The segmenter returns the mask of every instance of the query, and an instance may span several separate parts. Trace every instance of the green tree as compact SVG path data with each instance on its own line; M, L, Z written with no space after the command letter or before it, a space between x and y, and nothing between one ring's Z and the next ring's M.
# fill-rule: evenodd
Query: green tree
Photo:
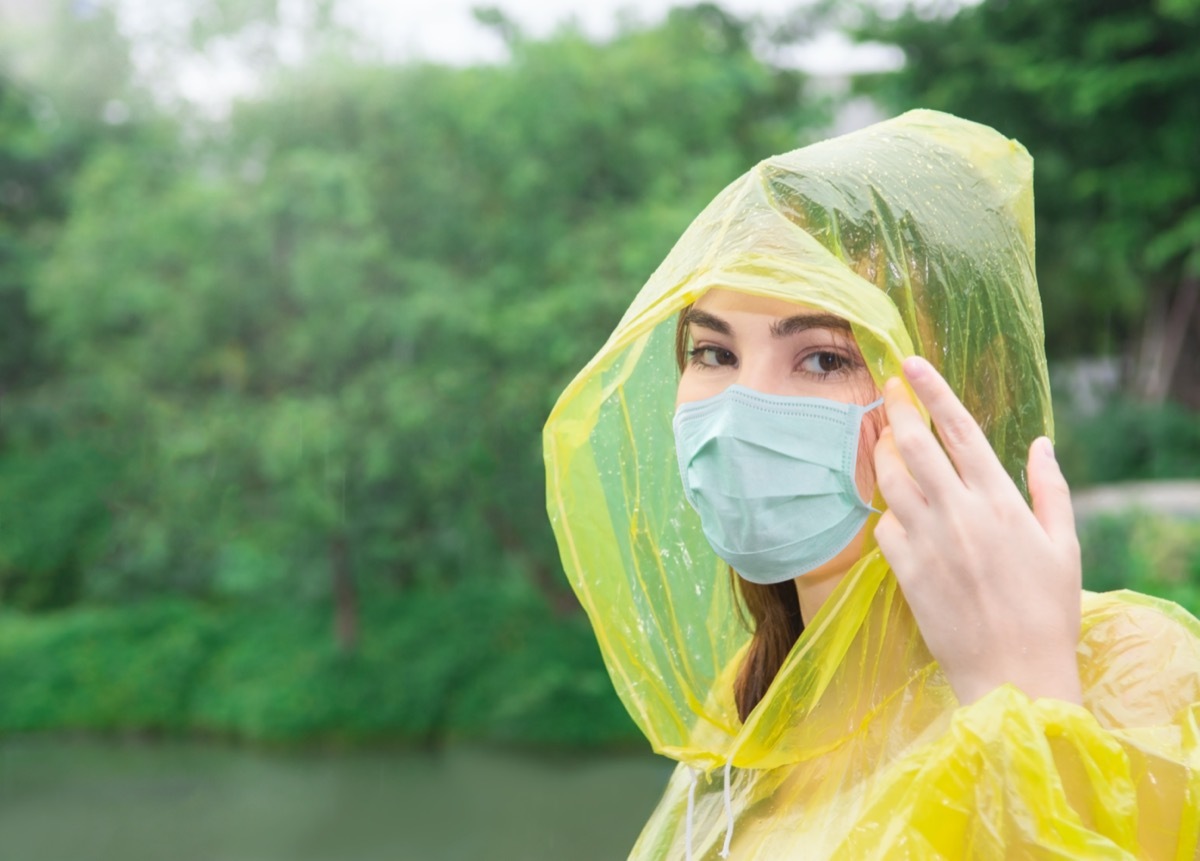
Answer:
M798 76L769 69L754 57L744 25L711 6L674 12L662 27L625 30L610 42L596 43L569 29L546 41L513 38L509 63L473 68L370 66L330 59L279 78L271 91L238 107L229 121L193 138L148 125L94 155L76 181L70 220L37 282L35 307L63 371L45 396L63 423L92 432L120 470L107 544L84 583L87 594L121 600L140 594L180 592L218 599L329 600L342 646L354 646L359 593L420 583L439 590L480 578L532 584L555 602L567 603L544 513L539 429L558 391L604 339L630 298L689 220L723 184L762 156L794 146L827 118L801 102Z
M71 147L55 135L48 120L38 118L35 99L9 78L0 77L0 384L7 393L34 374L37 353L35 323L28 310L27 289L31 271L43 248L46 231L63 213L63 176L71 167Z
M107 4L69 0L46 0L35 4L15 4L19 9L0 16L0 61L4 74L36 94L42 121L77 130L98 124L107 114L110 121L122 122L132 113L137 94L132 86L133 70L129 46L117 27L116 11Z
M938 18L915 6L893 20L877 16L857 30L861 36L893 43L904 49L908 61L902 70L867 83L895 109L917 105L947 110L994 126L1025 143L1035 157L1040 269L1050 352L1060 355L1105 350L1121 351L1130 361L1129 389L1144 400L1159 403L1169 396L1200 407L1200 160L1196 156L1200 117L1200 2L1185 0L1038 3L1033 0L987 0Z
M77 599L82 585L81 571L97 554L107 525L106 488L114 472L84 428L65 426L41 394L41 388L58 373L58 357L46 346L41 319L31 310L30 289L69 210L72 178L102 138L121 134L103 120L110 99L121 98L128 79L127 52L109 14L72 15L70 3L49 3L30 10L27 18L0 19L0 426L0 604L36 609L66 605Z

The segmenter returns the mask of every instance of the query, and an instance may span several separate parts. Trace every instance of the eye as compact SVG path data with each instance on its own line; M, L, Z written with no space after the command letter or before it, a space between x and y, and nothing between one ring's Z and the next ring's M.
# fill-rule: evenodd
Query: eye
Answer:
M830 374L846 369L849 363L846 357L837 352L825 351L819 351L802 358L800 365L802 370L810 373L821 374Z
M735 366L738 358L730 351L724 348L712 346L699 346L690 350L691 361L693 365L705 367Z
M799 371L814 377L836 377L858 367L858 363L850 357L832 350L817 350L801 358L798 367Z

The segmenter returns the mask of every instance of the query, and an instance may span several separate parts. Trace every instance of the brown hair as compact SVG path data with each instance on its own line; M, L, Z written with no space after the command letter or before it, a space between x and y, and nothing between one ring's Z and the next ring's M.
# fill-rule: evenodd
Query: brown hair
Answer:
M744 721L763 697L804 629L796 584L791 580L769 585L756 584L743 579L730 567L731 586L740 598L739 613L752 633L751 642L734 684L734 696L740 720ZM688 362L688 306L681 311L677 319L674 348L678 370L682 374ZM882 418L878 412L868 416L877 433L882 424Z

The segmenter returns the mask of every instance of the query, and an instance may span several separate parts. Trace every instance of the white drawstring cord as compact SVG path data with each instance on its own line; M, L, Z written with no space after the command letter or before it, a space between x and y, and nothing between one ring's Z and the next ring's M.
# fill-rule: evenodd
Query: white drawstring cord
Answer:
M695 793L698 776L697 770L689 766L690 784L688 798L685 832L686 846L686 861L692 861L692 838L695 800Z
M734 829L734 823L732 810L731 789L730 785L732 760L728 759L725 765L724 772L724 804L727 823L726 833L723 848L719 854L721 858L728 858Z

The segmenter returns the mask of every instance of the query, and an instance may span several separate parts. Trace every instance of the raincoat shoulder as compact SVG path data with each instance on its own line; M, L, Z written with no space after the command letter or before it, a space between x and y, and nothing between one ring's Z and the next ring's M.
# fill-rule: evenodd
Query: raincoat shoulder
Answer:
M725 843L725 794L733 808L749 812L737 817L731 844L733 858L944 859L958 858L1189 859L1200 857L1200 823L1200 623L1175 605L1132 593L1086 594L1078 659L1084 687L1083 707L1050 699L1033 701L1007 685L972 705L956 709L899 756L872 765L846 786L847 759L831 752L820 769L804 763L770 770L734 770L727 790L720 779L680 764L630 858L671 858L686 851L687 806L692 799L693 858L718 858ZM837 793L822 793L812 784L832 780L842 783Z

